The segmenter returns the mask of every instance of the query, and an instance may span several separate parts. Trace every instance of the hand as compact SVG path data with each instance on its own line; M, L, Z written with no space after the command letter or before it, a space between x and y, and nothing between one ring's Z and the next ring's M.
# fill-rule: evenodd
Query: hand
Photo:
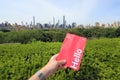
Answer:
M48 63L40 70L46 78L53 74L60 68L67 68L63 66L65 65L64 64L66 63L66 60L62 60L58 61L56 59L58 55L57 53L56 55L52 56Z
M48 63L39 71L42 72L43 76L46 78L53 74L60 68L67 68L65 67L64 66L65 62L66 64L66 60L62 60L58 61L56 59L58 55L57 53L56 55L52 56ZM36 74L33 75L33 76L28 79L30 80L40 80Z

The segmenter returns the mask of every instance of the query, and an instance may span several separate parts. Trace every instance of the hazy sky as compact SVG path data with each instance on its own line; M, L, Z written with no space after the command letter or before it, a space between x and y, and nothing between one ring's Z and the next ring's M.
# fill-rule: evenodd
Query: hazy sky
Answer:
M53 17L54 15L56 22L57 22L59 18L61 24L62 22L62 16L65 15L66 17L67 23L71 24L72 22L76 22L78 24L84 24L86 25L90 23L90 24L94 24L96 22L105 23L109 22L110 23L116 20L120 20L120 0L0 0L0 23L3 22L7 21L11 23L15 23L16 22L20 24L21 24L21 21L30 23L32 21L32 17L35 16L36 20L36 22L44 23L48 23L50 21L52 23Z

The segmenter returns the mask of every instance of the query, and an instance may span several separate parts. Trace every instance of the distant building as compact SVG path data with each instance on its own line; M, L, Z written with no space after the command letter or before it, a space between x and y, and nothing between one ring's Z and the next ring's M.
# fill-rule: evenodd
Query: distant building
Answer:
M84 28L84 25L82 24L80 25L78 25L77 28Z
M66 28L66 23L65 16L63 16L63 28Z
M55 28L59 28L60 24L59 23L59 19L57 23L56 22Z
M47 23L45 23L44 26L44 28L50 28L51 25Z
M114 25L114 28L118 28L120 26L120 22L119 21L115 21L113 25Z
M87 29L91 28L91 25L89 24L87 25L86 26Z
M114 28L118 28L120 26L120 22L118 21L114 21L113 26Z
M98 22L96 22L95 25L95 27L100 27L100 23Z
M7 22L0 24L0 30L5 31L11 31L13 28L11 24Z
M101 27L105 28L105 24L102 24Z
M114 29L117 25L117 22L115 21L114 20L113 27Z
M106 23L105 26L105 28L110 28L112 26L108 23Z
M33 26L35 26L35 17L33 15Z
M72 28L72 26L70 24L66 27L68 28Z
M36 25L37 28L41 28L42 29L43 28L42 24L38 23Z
M4 27L1 23L0 25L0 30Z
M72 28L78 27L77 26L77 25L74 21L72 24Z
M53 28L55 28L55 18L53 16Z

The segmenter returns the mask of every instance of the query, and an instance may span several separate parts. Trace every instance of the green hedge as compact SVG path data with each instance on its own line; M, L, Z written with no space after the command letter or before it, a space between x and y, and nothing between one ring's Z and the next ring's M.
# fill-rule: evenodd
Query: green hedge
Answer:
M120 38L116 38L108 39L102 38L104 39L101 39L87 40L87 43L84 54L79 71L77 71L77 72L71 69L66 69L64 70L62 69L58 71L54 75L50 76L47 80L120 80ZM60 42L39 42L33 41L32 43L26 44L22 44L18 43L14 44L15 43L4 44L0 44L0 80L26 80L47 63L51 56L59 52L59 51L61 44Z
M106 37L111 38L120 37L120 27L116 29L114 28L98 28L94 27L94 28L87 29L83 28L81 29L77 28L73 29L47 29L31 30L25 30L17 31L5 32L1 32L0 30L0 43L17 43L15 42L26 43L31 42L33 40L48 42L54 42L58 41L62 42L64 38L66 33L68 32L73 33L78 35L87 37L88 38L95 38Z

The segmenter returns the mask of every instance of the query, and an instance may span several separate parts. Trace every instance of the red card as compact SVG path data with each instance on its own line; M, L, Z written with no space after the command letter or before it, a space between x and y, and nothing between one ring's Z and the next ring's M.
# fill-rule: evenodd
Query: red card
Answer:
M64 39L63 43L58 56L57 59L58 60L66 60L67 61L65 65L65 66L73 69L77 71L79 70L80 65L82 58L85 46L86 42L87 39L83 37L78 36L74 34L67 33L65 38Z

